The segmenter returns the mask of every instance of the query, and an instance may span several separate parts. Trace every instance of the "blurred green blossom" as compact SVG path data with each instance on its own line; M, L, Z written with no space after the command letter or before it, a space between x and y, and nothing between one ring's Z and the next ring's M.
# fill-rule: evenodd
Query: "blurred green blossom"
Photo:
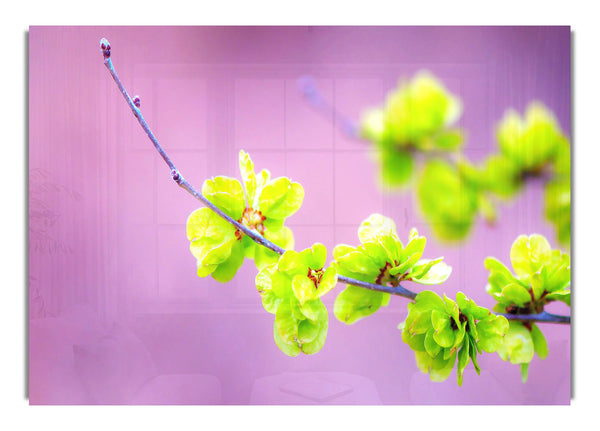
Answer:
M338 274L366 282L393 286L397 286L405 280L427 285L439 284L445 281L451 273L451 267L442 261L441 257L433 260L421 259L426 242L425 237L420 236L415 228L411 230L405 247L397 236L395 223L391 219L378 214L371 214L359 227L358 236L361 243L359 246L341 245L336 246L333 253ZM350 324L376 312L381 306L389 304L390 294L349 285L335 299L334 313L340 321Z
M523 119L515 110L508 110L499 125L496 134L501 154L507 158L517 169L522 174L539 174L548 164L553 163L560 148L565 145L567 139L562 132L553 113L540 102L533 102L527 107Z
M301 185L285 177L271 179L269 170L264 169L256 175L250 156L242 150L239 154L239 166L244 187L237 179L224 176L215 177L205 181L201 193L212 203L232 218L278 245L286 249L293 248L294 240L291 230L284 225L285 219L294 214L301 206L304 196L304 191ZM186 229L192 255L197 259L197 276L204 277L210 275L219 282L229 282L241 266L245 257L253 259L258 269L277 261L278 254L256 243L207 207L195 210L188 218Z
M415 152L444 152L457 150L463 143L462 130L452 127L462 113L462 105L457 97L449 93L435 77L427 72L419 72L410 82L401 81L396 89L388 94L386 102L383 107L366 111L361 121L361 136L375 144L381 165L381 179L384 185L399 186L408 183L413 173Z
M545 236L534 234L530 236L520 235L511 246L510 257L514 274L496 258L488 257L485 261L485 266L489 273L487 290L498 302L493 308L495 312L514 314L533 314L542 312L546 304L555 301L560 301L570 306L571 299L570 284L571 269L569 255L558 250L552 250ZM501 358L515 364L521 364L523 382L527 379L528 364L532 360L534 352L542 359L546 357L548 352L545 337L534 322L512 322L502 347L497 351Z
M277 263L266 266L257 274L256 279L257 290L261 295L263 305L266 311L275 315L274 330L274 338L277 345L284 353L290 356L296 356L302 353L313 354L319 351L324 344L328 327L328 312L320 298L334 288L337 282L337 274L334 266L325 267L327 251L324 245L317 243L310 248L299 252L291 250L286 251L279 259Z
M407 319L398 326L402 333L402 340L414 350L418 368L424 373L429 374L431 381L443 381L448 378L457 363L457 385L462 385L464 370L471 360L478 375L480 371L477 361L477 354L483 351L490 353L499 349L509 326L506 318L492 314L488 309L478 306L461 292L457 293L456 302L445 296L441 297L433 291L423 291L417 295L414 303L409 303Z

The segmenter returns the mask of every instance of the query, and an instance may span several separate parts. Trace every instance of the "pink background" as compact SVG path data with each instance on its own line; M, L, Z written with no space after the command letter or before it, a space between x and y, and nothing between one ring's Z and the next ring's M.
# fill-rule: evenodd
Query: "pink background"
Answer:
M376 182L377 167L369 158L368 148L343 136L335 125L305 104L296 84L301 75L312 74L324 98L355 121L363 108L380 104L399 79L426 67L442 80L449 90L461 97L465 107L460 123L467 131L466 155L477 162L495 149L494 126L509 106L522 111L531 100L540 100L555 112L565 133L571 133L570 34L569 27L385 27L193 28L147 27L31 27L29 35L29 158L30 222L29 399L34 404L568 404L570 399L570 325L542 325L551 352L546 360L533 359L527 385L520 382L519 368L490 353L480 357L481 377L468 365L462 389L457 387L455 373L445 383L433 383L417 370L412 351L402 341L397 326L406 316L406 299L393 297L388 307L350 327L335 320L332 306L340 285L324 299L331 316L325 346L317 355L289 358L279 351L272 338L273 316L264 311L253 282L257 270L249 260L228 285L197 277L185 234L185 219L199 204L172 183L168 170L143 133L103 65L97 41L106 36L112 44L114 64L129 93L141 95L142 113L184 176L199 189L206 178L216 175L237 176L237 152L242 148L250 153L257 169L268 168L276 176L286 175L303 184L306 194L302 209L288 221L295 234L297 250L322 241L330 250L338 243L357 244L357 225L373 211L394 217L402 239L413 226L429 238L424 257L442 256L454 268L451 278L436 290L452 296L460 290L491 309L494 300L484 292L487 276L482 260L490 255L508 263L510 246L518 234L542 233L557 247L552 227L542 219L542 186L533 183L516 200L500 207L499 224L493 229L479 222L468 240L459 246L442 245L431 234L430 226L420 217L411 193L383 193ZM555 305L547 310L568 315L567 306Z

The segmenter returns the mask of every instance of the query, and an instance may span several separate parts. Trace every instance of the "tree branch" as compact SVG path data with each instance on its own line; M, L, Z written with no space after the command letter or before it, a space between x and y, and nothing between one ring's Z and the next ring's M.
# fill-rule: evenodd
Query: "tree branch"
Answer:
M111 59L111 48L109 42L103 37L100 41L100 46L104 59L104 63L120 91L139 123L158 152L170 169L172 179L182 188L236 228L248 236L257 243L277 253L282 255L286 250L265 238L257 232L250 229L232 218L217 207L198 191L183 177L162 147L146 122L140 110L140 99L136 95L133 100L127 92L116 72ZM371 290L392 294L414 300L418 294L401 286L394 287L365 282L344 276L338 276L338 281L344 283ZM504 315L510 320L547 322L556 323L570 323L570 316L556 316L544 312L539 314L529 315ZM311 96L310 89L315 87L311 82L304 83L305 95ZM317 106L328 107L317 94L313 102ZM351 125L344 132L352 136ZM349 122L339 115L341 121Z

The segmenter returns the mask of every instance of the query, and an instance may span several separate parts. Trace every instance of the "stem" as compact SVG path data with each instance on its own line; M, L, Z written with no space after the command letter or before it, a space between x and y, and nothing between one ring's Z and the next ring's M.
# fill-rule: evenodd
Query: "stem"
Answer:
M172 179L182 188L236 228L248 236L254 241L282 256L286 250L270 241L255 231L250 229L223 212L198 191L183 177L162 147L145 120L139 108L139 101L136 97L137 104L132 100L118 76L111 61L110 45L106 39L102 39L100 43L104 58L104 63L124 98L141 126L156 149L170 169ZM365 282L344 276L338 276L338 281L347 284L353 285L367 289L392 294L414 300L417 294L399 285L395 287ZM531 321L558 323L570 323L570 316L556 316L543 312L538 314L526 315L504 315L508 320ZM315 92L305 91L308 97L312 97L316 106L327 107L313 87L305 87L311 89ZM340 119L345 120L341 115Z
M555 323L570 324L571 319L570 316L555 315L542 311L541 313L533 314L505 314L499 313L497 314L505 317L509 320L517 321L530 322Z

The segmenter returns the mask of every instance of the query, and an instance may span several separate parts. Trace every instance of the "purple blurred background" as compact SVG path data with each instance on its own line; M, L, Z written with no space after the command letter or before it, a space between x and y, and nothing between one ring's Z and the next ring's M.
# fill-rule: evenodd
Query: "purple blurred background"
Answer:
M329 249L340 243L357 244L357 225L373 211L395 218L402 240L413 226L429 238L424 257L444 256L454 273L438 290L452 297L460 290L490 309L494 302L484 289L488 278L482 259L492 255L508 263L510 246L519 234L542 233L557 247L553 229L543 218L542 186L533 184L515 200L500 207L499 223L494 229L479 222L468 240L457 246L441 245L419 214L411 193L389 193L378 188L375 165L366 146L346 138L334 123L308 107L298 90L297 79L312 74L324 98L355 121L364 107L380 105L399 79L428 68L465 102L460 124L467 130L466 155L476 162L495 149L494 126L509 106L522 111L531 100L540 100L555 112L565 133L571 133L571 60L569 27L203 27L31 27L29 35L29 158L30 224L29 395L31 404L568 404L570 400L570 326L542 324L551 352L546 360L533 359L527 384L521 384L519 368L490 353L480 357L481 377L468 365L462 388L457 388L455 372L445 383L433 383L417 369L412 351L402 341L397 326L406 316L406 299L393 297L388 307L349 327L337 321L331 311L340 285L324 299L331 316L326 346L317 355L289 358L279 351L272 338L273 316L264 311L254 285L255 266L248 260L230 284L198 278L185 234L186 216L200 205L171 182L169 172L140 128L103 65L97 41L106 36L111 43L115 67L131 95L139 94L144 116L184 176L198 188L211 175L237 176L238 149L248 150L257 169L269 168L274 176L286 175L303 184L306 194L302 209L287 221L295 233L297 250L322 241ZM547 310L567 314L567 306L556 305Z

